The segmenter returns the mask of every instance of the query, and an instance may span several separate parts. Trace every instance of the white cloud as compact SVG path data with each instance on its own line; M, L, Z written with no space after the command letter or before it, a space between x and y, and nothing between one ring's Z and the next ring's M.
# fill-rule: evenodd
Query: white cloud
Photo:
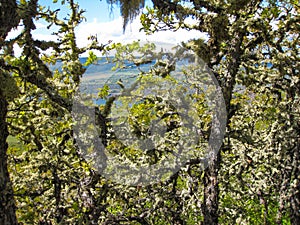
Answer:
M125 33L123 33L123 20L121 16L111 21L105 22L99 22L96 18L91 22L85 22L81 24L76 28L77 42L80 47L86 46L89 42L88 37L92 35L97 35L99 42L105 44L111 40L114 42L119 42L124 44L139 40L143 43L148 41L156 44L158 49L161 48L170 49L178 44L183 41L187 41L194 38L207 38L206 34L195 31L179 30L175 32L169 31L163 31L157 32L151 35L146 35L143 31L139 31L142 26L138 18L132 21L127 27ZM57 39L56 35L51 35L52 31L47 29L45 24L36 21L36 27L37 29L33 31L33 37L36 39L50 41L56 41ZM21 33L23 27L19 25L18 29L12 30L7 38L8 39L14 38ZM194 25L195 21L191 19L187 19L188 24L189 23ZM21 48L16 48L16 52L21 53Z
M40 22L37 22L35 23L36 29L40 29L48 27L47 26L47 25Z
M102 43L107 43L110 39L114 42L129 43L135 40L140 40L142 43L147 41L156 43L160 47L165 47L168 49L178 44L183 41L187 41L194 38L207 38L206 34L195 31L179 30L175 32L171 31L163 31L157 32L151 35L146 35L143 31L139 31L142 26L138 17L131 23L127 27L125 33L123 33L123 21L121 17L119 17L112 21L106 22L98 22L95 18L93 22L87 22L80 25L77 30L78 44L81 46L85 46L88 42L87 38L91 35L97 35L98 40ZM189 20L188 22L192 24L196 21Z
M20 25L17 27L11 30L8 34L6 38L6 40L10 40L17 37L17 36L21 34L23 27L22 23L21 25Z
M45 24L38 22L35 23L36 28L32 33L34 39L41 40L52 41L56 41L57 37L51 34L52 31L51 31L45 28L47 27ZM11 30L8 34L6 38L6 40L10 40L15 38L19 35L20 35L24 28L24 26L22 22L20 24L17 28ZM16 56L20 56L22 52L22 48L21 48L16 44L14 44L14 51ZM50 52L49 50L48 52Z

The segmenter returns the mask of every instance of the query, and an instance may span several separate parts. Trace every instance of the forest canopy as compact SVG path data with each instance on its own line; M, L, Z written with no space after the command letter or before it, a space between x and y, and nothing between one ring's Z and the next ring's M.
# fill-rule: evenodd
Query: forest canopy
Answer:
M84 21L85 11L75 0L53 0L57 9L50 8L37 0L0 0L0 224L8 225L27 224L232 224L300 224L300 140L299 99L300 87L299 58L300 9L299 2L294 0L254 0L248 1L226 0L152 0L152 7L146 6L146 2L141 0L106 0L119 8L123 19L123 30L136 17L141 23L140 31L150 35L165 30L176 32L180 29L207 34L205 39L191 36L174 48L173 52L158 51L153 43L140 44L137 40L130 44L112 42L104 43L96 36L90 36L88 46L78 46L76 28ZM97 96L105 101L103 105L84 105L78 98L79 89L88 66L98 61L96 53L104 54L114 51L113 64L122 72L129 63L139 70L128 87L122 76L115 81L120 97L106 84L98 90ZM110 179L104 172L129 166L133 168L147 164L151 168L164 163L166 159L178 160L182 152L192 153L177 164L165 163L165 175L156 179L161 169L149 174L154 177L152 182L146 182L142 178L133 182L121 173L115 173L118 180ZM55 42L38 39L33 35L38 20L43 20L56 38ZM174 75L182 59L192 60L191 65L182 71L184 82L180 82ZM63 4L70 11L61 19L58 10ZM10 38L9 33L17 27L22 28L18 36ZM132 102L127 96L143 96L139 101ZM84 53L89 56L84 62L80 56ZM19 46L21 54L15 54L15 46ZM120 129L125 123L128 135ZM211 107L225 111L216 110L211 116ZM211 78L212 82L208 82L202 74ZM82 113L74 115L74 107ZM152 63L146 71L142 66ZM58 63L62 64L60 68L52 68ZM192 25L187 18L194 20Z

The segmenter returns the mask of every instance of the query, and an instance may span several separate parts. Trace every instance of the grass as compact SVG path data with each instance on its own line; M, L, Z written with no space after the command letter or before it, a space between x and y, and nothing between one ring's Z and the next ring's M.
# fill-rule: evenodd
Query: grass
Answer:
M14 148L22 149L23 145L22 144L16 137L9 135L7 139L7 140L9 147Z

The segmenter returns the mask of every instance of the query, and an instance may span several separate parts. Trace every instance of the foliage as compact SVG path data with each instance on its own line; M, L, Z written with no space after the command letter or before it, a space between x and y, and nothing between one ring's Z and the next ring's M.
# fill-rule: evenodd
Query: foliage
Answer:
M153 1L154 8L149 7L141 14L142 30L149 33L165 30L195 30L207 33L207 39L191 39L177 47L175 53L155 52L155 44L149 43L142 46L138 41L124 45L117 43L99 44L97 39L91 37L88 47L79 48L76 43L75 29L84 19L84 11L73 0L55 1L58 9L62 3L68 5L70 11L65 19L59 18L57 11L39 5L37 0L23 0L9 5L0 3L0 8L6 7L1 16L0 45L2 53L0 75L0 107L1 144L0 172L1 196L13 206L7 212L13 217L15 203L18 222L28 224L299 224L300 218L300 181L299 98L300 88L299 65L299 2L290 0L278 1L271 0L237 1ZM72 117L72 102L78 90L81 78L88 66L98 60L94 51L109 51L115 49L115 69L124 67L129 61L140 70L131 86L126 86L124 81L118 80L121 91L117 97L111 94L107 84L99 90L98 97L106 100L105 106L93 106L98 134L106 148L105 153L116 156L130 165L148 164L155 165L163 158L175 155L181 139L200 134L196 143L183 149L194 149L185 164L172 175L145 186L138 181L131 186L107 178L97 171L97 163L91 163L84 155L74 131L76 124ZM191 59L198 63L205 62L215 76L225 99L228 121L220 153L211 152L211 159L203 163L204 141L208 142L212 126L209 105L205 97L210 91L201 87L205 80L197 71L205 69L197 66L185 68L183 82L176 77L177 63L185 57ZM169 96L157 92L132 104L130 94L139 96L153 84L157 87L171 84L179 102L189 99L194 109L188 117L192 118L199 133L184 130L185 119L176 102L169 102ZM145 1L108 1L113 4L119 2L124 20L124 26L137 15ZM57 41L36 40L31 36L37 20L44 20L54 31ZM127 143L116 129L124 118L130 133L135 135L136 142ZM6 40L7 33L22 20L24 28L18 37ZM151 123L158 120L156 126L165 132L165 137L150 135ZM5 207L1 202L0 206L0 223L17 224L1 216L6 214ZM21 56L16 57L12 48L15 43L22 48ZM83 52L89 52L88 60L83 65L79 59ZM49 65L62 62L62 68L51 71ZM142 66L156 60L148 72ZM3 18L9 15L13 16L11 24L5 22ZM5 143L7 126L9 133L9 149ZM150 140L145 149L141 147L145 140ZM186 87L196 89L197 93L190 93ZM10 194L10 182L15 194ZM5 173L7 161L9 174ZM122 119L122 111L127 113Z

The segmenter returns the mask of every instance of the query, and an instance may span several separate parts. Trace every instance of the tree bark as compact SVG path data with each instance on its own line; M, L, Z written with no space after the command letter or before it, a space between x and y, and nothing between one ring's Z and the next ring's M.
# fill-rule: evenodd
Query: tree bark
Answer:
M15 0L1 0L0 5L0 43L5 40L6 37L10 30L18 25L19 19L17 13L17 4ZM2 47L2 44L0 44L0 47Z
M6 121L7 109L8 105L7 98L4 93L0 87L0 225L16 225L18 224L16 216L16 209L14 197L12 184L10 178L7 165L7 151L8 147L7 140L8 134L8 129ZM17 12L17 4L15 0L1 0L0 5L0 51L5 44L5 39L12 28L16 27L18 25L19 19ZM4 75L0 73L0 77Z
M204 186L204 200L202 208L202 212L204 217L204 224L217 225L219 216L218 212L219 200L219 196L218 175L220 167L221 159L221 151L224 146L222 145L220 150L212 145L210 150L209 157L208 167L205 169L204 174L203 182ZM233 89L235 85L236 81L236 76L240 63L240 57L242 54L241 46L243 38L245 31L241 30L242 31L237 31L235 37L231 40L229 52L229 58L227 66L227 72L223 75L223 79L217 78L219 83L221 87L225 105L228 117L222 119L227 119L227 123L226 126L228 126L228 121L230 121L230 115L233 116L230 112L231 112L231 102ZM220 125L223 115L216 115L216 123ZM220 126L219 129L223 129Z
M300 138L298 138L297 141L296 147L294 151L292 164L293 170L291 176L292 177L291 182L291 188L290 207L290 212L291 224L294 225L299 225L300 223L300 181L299 177L300 171ZM298 134L299 136L299 131Z
M218 223L218 203L219 197L218 176L218 172L220 165L220 158L221 160L220 152L212 153L210 162L207 168L205 169L204 174L203 182L204 188L204 201L202 209L203 217L204 215L204 224L215 225L219 224Z
M7 153L8 145L6 141L8 136L8 132L6 120L7 108L8 104L3 93L0 89L0 225L14 225L18 224L15 211L16 210L14 198L13 190L7 166Z

